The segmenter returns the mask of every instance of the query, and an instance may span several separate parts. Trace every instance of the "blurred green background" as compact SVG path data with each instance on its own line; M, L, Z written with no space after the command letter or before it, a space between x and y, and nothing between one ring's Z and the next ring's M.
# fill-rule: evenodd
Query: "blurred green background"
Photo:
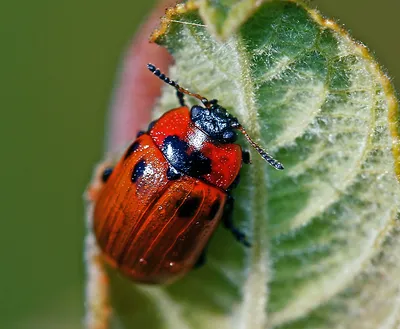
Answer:
M92 167L102 156L106 112L114 86L115 76L123 52L141 21L155 1L120 0L116 1L63 1L38 0L2 3L0 16L1 58L1 126L0 133L2 165L1 174L1 224L0 255L1 259L0 284L0 328L11 329L27 328L50 329L66 328L75 329L82 328L84 276L82 257L84 229L82 194L91 175ZM400 51L398 14L400 10L400 2L392 0L319 0L313 3L327 16L336 18L350 30L353 36L369 46L398 86L400 77Z

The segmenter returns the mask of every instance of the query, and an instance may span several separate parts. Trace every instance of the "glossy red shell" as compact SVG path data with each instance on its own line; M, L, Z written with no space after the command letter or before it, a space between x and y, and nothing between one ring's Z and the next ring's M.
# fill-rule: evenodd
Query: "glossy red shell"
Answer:
M175 181L168 181L165 174L168 164L160 150L156 147L150 136L146 134L138 138L139 146L126 160L122 158L115 168L107 183L100 190L95 203L93 221L95 234L99 245L103 252L105 260L135 281L150 283L164 283L172 281L182 276L193 267L220 220L226 199L225 192L198 179L185 176ZM139 160L145 160L148 165L143 174L134 184L131 180L132 169ZM196 200L197 207L192 212L187 209L182 214L182 210L190 200ZM212 208L217 204L217 209Z
M150 283L165 283L173 281L185 274L194 266L220 221L227 198L226 191L238 174L241 166L242 154L240 146L235 144L217 144L191 123L189 108L181 107L165 113L154 125L148 134L141 135L130 147L115 166L111 175L103 185L99 176L88 192L94 204L93 221L93 229L105 261L135 281ZM176 180L168 180L167 173L170 165L161 150L165 137L175 135L190 145L190 151L198 150L211 159L211 173L197 178L184 175Z

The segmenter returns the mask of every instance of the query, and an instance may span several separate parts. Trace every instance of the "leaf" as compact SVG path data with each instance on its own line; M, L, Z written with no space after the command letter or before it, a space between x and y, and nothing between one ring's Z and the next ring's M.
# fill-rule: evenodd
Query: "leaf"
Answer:
M257 9L263 3L272 0L223 0L221 1L205 0L203 1L199 1L199 11L210 32L214 35L219 38L225 39L236 31Z
M176 283L166 287L129 284L126 279L112 275L112 304L115 309L114 328L194 329L231 328L245 329L264 328L397 328L400 324L400 190L396 175L400 177L399 109L391 85L365 47L354 41L337 25L299 2L291 1L268 1L259 6L251 1L189 1L169 10L153 40L168 48L176 60L169 75L179 81L180 85L209 98L218 98L221 104L238 117L250 134L286 166L282 173L270 168L253 151L252 164L243 168L240 185L235 192L236 204L234 220L250 237L253 247L245 250L221 226L210 243L207 265L191 273ZM173 88L166 86L155 116L178 105ZM234 5L247 4L246 15L238 18L239 26L232 28L235 15ZM224 34L226 41L218 41L212 36L216 32ZM219 14L203 19L212 10ZM244 148L251 148L243 140Z

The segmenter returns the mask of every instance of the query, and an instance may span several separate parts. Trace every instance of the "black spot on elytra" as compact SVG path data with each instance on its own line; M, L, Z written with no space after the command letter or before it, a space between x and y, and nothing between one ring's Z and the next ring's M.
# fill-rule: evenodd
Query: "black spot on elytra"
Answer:
M211 173L211 160L205 156L199 151L193 151L189 156L189 162L188 160L189 168L189 175L192 176L198 177L206 174Z
M174 167L169 167L167 171L167 179L170 180L176 180L180 178L181 176L182 178L182 173L178 172Z
M113 168L109 167L105 169L102 174L101 179L103 183L107 182L113 171Z
M199 151L194 151L189 154L189 147L188 143L178 137L179 136L174 135L165 138L162 150L163 153L168 160L171 165L178 171L184 174L188 175L192 177L199 177L211 173L211 160Z
M133 170L131 178L131 181L134 183L142 176L146 167L146 163L145 160L141 159L138 163L137 162Z
M214 219L219 209L221 204L219 200L215 200L212 205L209 213L209 220L210 220Z
M125 160L134 152L137 150L140 145L140 143L136 141L134 143L130 145L130 146L126 152L124 159Z
M198 206L199 207L201 203L201 199L197 197L193 197L195 198L189 198L184 201L180 206L178 210L178 217L185 217L185 218L194 216L198 210Z

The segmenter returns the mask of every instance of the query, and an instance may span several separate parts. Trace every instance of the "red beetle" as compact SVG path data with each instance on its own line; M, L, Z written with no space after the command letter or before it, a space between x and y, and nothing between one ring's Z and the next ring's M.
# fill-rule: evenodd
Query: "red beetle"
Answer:
M135 281L149 283L169 283L182 276L195 266L201 265L204 261L205 247L220 221L232 232L235 238L246 246L250 245L243 234L232 223L233 199L230 194L231 189L236 186L242 162L249 163L249 153L242 151L240 145L234 143L237 137L237 131L242 132L249 142L267 162L277 169L283 169L282 165L270 156L252 141L238 121L214 100L208 100L183 88L160 72L155 66L148 64L148 69L162 80L175 88L181 106L167 112L158 119L150 124L147 132L140 132L137 138L126 151L114 168L108 167L101 169L98 175L96 185L89 190L90 198L94 202L93 213L93 229L105 261ZM184 102L184 93L201 100L203 106L196 105L189 109Z

